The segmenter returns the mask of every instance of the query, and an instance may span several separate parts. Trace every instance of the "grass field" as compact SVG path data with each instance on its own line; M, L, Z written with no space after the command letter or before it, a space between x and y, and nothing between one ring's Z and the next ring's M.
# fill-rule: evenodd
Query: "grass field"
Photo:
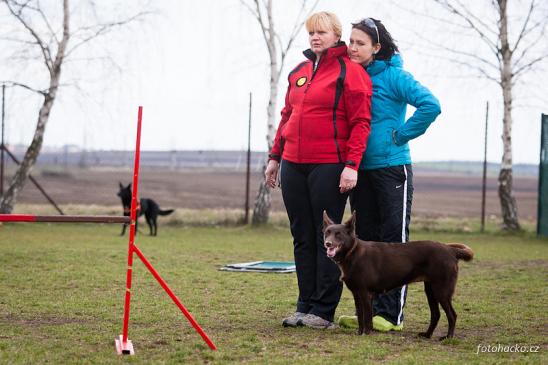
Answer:
M548 292L548 241L537 239L528 233L517 235L434 232L412 232L412 239L428 238L448 242L465 242L477 253L474 262L460 264L460 276L454 303L458 316L455 339L443 341L418 339L417 334L428 326L429 312L421 284L410 285L404 332L357 337L352 330L337 329L332 331L282 328L281 319L294 310L296 297L296 278L294 274L227 273L217 270L225 263L264 260L292 260L290 233L283 227L250 228L246 227L161 227L159 237L138 236L137 244L166 280L219 348L211 352L141 263L135 261L130 326L130 337L137 351L134 357L118 357L114 350L114 338L121 333L127 246L127 238L118 237L120 226L90 225L6 224L0 227L0 364L39 364L163 363L358 364L377 362L409 364L440 363L548 363ZM478 353L478 346L519 345L538 352L508 353ZM354 302L346 288L337 314L352 314ZM447 324L443 313L435 337L445 334Z

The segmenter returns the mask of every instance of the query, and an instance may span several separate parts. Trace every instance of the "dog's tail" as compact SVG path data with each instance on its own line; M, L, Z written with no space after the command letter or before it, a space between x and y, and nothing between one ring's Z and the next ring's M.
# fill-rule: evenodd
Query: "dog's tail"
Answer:
M466 261L470 261L472 260L474 256L474 252L467 246L463 244L457 243L452 243L448 244L455 254L457 259Z
M159 209L158 214L162 216L168 215L174 212L174 209L171 209L167 210L160 210Z

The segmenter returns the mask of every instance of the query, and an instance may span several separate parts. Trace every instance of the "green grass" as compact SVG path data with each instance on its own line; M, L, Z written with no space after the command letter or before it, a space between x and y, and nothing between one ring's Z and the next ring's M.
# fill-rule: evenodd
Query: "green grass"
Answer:
M292 260L291 238L286 227L251 228L161 227L159 237L138 236L137 244L219 348L211 351L136 257L134 268L130 328L129 334L137 353L132 357L118 357L114 350L114 338L121 333L127 252L127 238L118 237L119 225L7 224L0 227L0 363L13 364L141 363L146 364L180 363L357 364L380 362L404 364L445 363L501 363L510 362L540 364L548 362L548 320L547 315L548 241L537 239L527 233L517 235L435 232L413 232L412 239L426 238L448 242L462 242L471 246L476 254L474 262L460 264L460 276L454 303L458 315L456 339L443 341L418 339L417 334L428 326L429 312L421 284L412 284L409 291L404 332L357 337L352 330L321 331L306 329L286 329L281 326L281 319L294 310L297 290L295 274L226 273L217 269L225 263L265 260ZM479 345L540 345L539 353L476 353ZM353 300L346 288L337 314L353 314ZM443 313L435 337L445 334L447 324Z

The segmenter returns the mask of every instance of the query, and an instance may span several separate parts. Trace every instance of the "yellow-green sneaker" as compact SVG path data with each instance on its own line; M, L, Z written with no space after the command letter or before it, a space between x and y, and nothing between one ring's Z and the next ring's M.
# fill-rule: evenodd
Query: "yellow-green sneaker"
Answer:
M341 315L338 319L338 324L341 328L358 329L359 325L358 321L357 316L355 316Z
M391 322L380 316L374 316L373 319L373 329L377 331L383 332L396 331L402 331L403 329L403 323L398 324L400 325L395 325L391 323Z

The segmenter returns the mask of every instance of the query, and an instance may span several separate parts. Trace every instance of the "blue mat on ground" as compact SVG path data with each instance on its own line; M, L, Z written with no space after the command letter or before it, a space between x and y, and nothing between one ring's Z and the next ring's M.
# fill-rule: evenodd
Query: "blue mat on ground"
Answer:
M225 271L242 272L280 273L290 273L296 271L295 264L294 262L286 262L264 261L258 261L254 262L240 263L231 264L227 264L219 269Z

